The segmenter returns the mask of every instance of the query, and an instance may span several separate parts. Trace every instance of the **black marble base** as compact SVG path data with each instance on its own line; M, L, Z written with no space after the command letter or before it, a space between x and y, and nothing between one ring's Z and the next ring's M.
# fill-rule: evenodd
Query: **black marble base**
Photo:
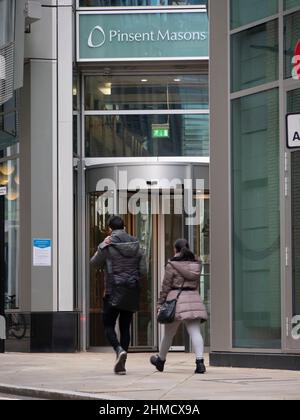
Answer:
M250 368L267 369L290 370L300 370L300 354L285 354L263 353L251 353L217 352L210 352L210 365L217 367L229 367Z
M69 353L79 351L79 312L43 312L41 313L34 313L18 314L17 322L20 324L17 328L13 325L8 332L7 339L5 342L5 351L12 352L46 352ZM8 314L7 317L12 316Z

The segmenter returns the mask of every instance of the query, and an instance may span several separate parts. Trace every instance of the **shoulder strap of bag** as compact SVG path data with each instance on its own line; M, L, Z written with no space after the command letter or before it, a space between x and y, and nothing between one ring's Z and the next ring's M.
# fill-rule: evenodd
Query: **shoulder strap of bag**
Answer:
M113 246L113 244L109 244L108 246L104 248L102 252L104 252L106 257L106 264L107 272L110 276L111 275L113 274L113 260L111 256L109 251L109 247L113 247L120 255L122 255L118 248Z
M183 290L184 285L186 281L185 277L184 280L177 295L176 300L178 299L181 294ZM169 263L177 272L178 273L181 275L182 275L176 268L172 263L170 260Z
M105 247L102 252L104 252L106 257L106 265L107 273L108 275L112 275L113 274L112 261L108 248L109 247Z

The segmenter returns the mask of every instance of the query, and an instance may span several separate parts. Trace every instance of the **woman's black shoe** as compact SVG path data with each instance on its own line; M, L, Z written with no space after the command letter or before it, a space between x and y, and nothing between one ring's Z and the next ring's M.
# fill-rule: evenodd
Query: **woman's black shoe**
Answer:
M157 355L152 355L150 359L150 363L155 366L158 371L163 372L164 369L165 361L161 360L159 356Z
M206 368L204 362L204 360L202 359L197 359L196 362L196 368L195 373L198 374L204 374L206 372Z

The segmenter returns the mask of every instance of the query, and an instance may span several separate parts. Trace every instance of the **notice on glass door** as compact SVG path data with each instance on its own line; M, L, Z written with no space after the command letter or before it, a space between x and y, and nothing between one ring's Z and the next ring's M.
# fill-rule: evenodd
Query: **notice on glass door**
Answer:
M52 241L48 239L33 239L33 266L38 267L51 267L52 263L52 257L51 259L52 251Z
M7 187L5 186L0 186L0 196L4 196L7 195Z

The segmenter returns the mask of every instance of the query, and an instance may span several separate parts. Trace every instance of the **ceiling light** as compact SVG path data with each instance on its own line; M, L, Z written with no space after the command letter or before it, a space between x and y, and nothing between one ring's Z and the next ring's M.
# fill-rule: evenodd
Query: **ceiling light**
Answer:
M12 174L13 173L15 169L13 165L10 163L5 163L1 165L0 166L0 172L4 175L8 176Z
M181 82L181 79L180 78L176 78L175 77L174 82Z
M107 95L107 96L111 95L111 91L112 83L105 83L98 88L98 89L103 95Z
M18 191L11 191L6 195L6 199L9 201L14 201L18 199L19 198L19 194Z
M0 175L0 185L3 186L8 185L9 181L8 178L2 175Z
M141 82L146 83L144 82L148 82L148 79L141 79Z

